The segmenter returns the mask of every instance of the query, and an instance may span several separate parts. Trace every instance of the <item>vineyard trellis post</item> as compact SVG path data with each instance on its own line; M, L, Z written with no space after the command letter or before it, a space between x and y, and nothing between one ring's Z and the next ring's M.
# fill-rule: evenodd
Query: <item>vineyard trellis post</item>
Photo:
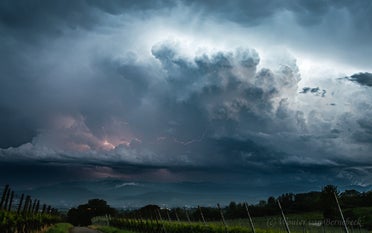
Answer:
M139 232L143 232L144 230L141 217L140 216L138 213L135 213L134 216L135 220L137 223L139 222L140 224L136 224L136 230Z
M32 206L31 211L31 213L35 213L36 203L37 203L37 199L35 199Z
M17 213L18 214L19 214L22 207L23 202L24 198L24 194L22 193L20 201L18 206Z
M35 213L38 213L39 211L40 202L38 199L36 206Z
M43 215L45 213L46 209L46 204L43 204L42 213Z
M191 220L187 209L185 208L187 207L184 207L184 211L185 211L188 222L191 223Z
M245 204L244 202L245 207L249 220L251 228L253 233L255 233L255 229L252 218L251 217L248 207L248 205L246 201Z
M281 212L281 215L284 222L287 233L290 233L290 229L289 228L288 223L285 216L283 211L279 200L277 200L278 205Z
M25 214L28 208L28 206L30 201L30 197L28 194L26 197L25 204L23 208L23 213Z
M3 205L5 201L5 198L9 188L9 186L7 183L4 188L0 204L0 209L3 209Z
M28 208L27 213L31 213L33 202L31 197L30 199Z
M39 200L35 199L32 202L31 196L23 194L19 197L15 192L10 189L9 185L6 185L3 191L1 199L1 205L0 212L7 212L6 214L0 213L0 232L11 232L24 233L39 232L42 227L55 223L61 220L57 215L58 213L57 209L53 209L53 211L50 216L42 216L38 214L40 202Z
M158 209L157 208L157 212L159 219L159 221L163 221L160 210Z
M8 187L6 194L5 201L3 207L4 210L7 210L8 203L11 189L9 188Z
M171 211L167 208L165 208L168 220L170 223L172 221L169 213Z
M219 210L222 221L225 228L226 233L227 233L227 226L223 213L219 203L217 203L217 206Z
M348 233L349 233L349 231L346 224L341 208L339 204L338 197L337 199L337 195L334 191L333 195L334 193L334 197L336 201L336 203L338 207L339 212L343 222L345 232Z
M164 225L164 223L162 218L161 213L159 209L157 209L158 215L159 213L159 218L162 228L165 233L167 233L166 229Z
M198 204L198 209L200 213L202 220L204 224L205 226L206 224L206 222L202 211L200 206Z
M10 211L11 211L12 204L14 196L14 191L12 191L10 197L9 205L8 206L7 210Z
M180 222L180 219L177 213L177 209L174 209L175 215L177 222Z

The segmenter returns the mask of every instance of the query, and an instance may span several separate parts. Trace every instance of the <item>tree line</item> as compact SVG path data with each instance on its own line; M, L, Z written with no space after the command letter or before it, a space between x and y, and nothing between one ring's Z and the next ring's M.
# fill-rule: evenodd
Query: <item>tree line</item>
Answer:
M346 218L355 219L356 217L351 209L358 207L372 207L372 191L366 192L359 192L355 190L346 190L341 193L335 185L326 185L319 191L314 191L306 193L292 194L294 193L286 193L281 195L276 198L272 196L266 200L262 200L255 204L251 204L247 206L254 217L259 217L277 215L281 214L278 205L278 200L287 214L291 214L311 212L323 212L323 220L333 220L340 219L340 214L336 202L335 195L339 201ZM178 221L217 221L221 219L221 209L225 219L237 219L246 218L247 214L246 203L242 203L230 202L230 204L220 209L217 207L203 207L183 208L179 207L170 209L162 208L157 205L148 205L135 210L125 210L119 211L112 208L104 200L94 199L85 204L72 209L68 213L68 218L71 223L75 225L89 225L91 218L108 214L114 217L132 218L155 219L162 215L165 220Z

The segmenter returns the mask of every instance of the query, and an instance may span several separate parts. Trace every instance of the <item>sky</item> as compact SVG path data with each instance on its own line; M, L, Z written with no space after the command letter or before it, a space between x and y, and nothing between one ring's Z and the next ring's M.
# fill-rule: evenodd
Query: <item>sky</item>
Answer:
M252 191L261 190L268 194L317 190L327 184L335 184L342 188L354 187L362 189L372 185L372 57L372 2L368 0L298 0L172 1L168 0L154 1L0 1L0 181L24 190L66 182L117 179L126 182L151 182L156 183L209 182L218 185L234 184L238 187L250 187Z

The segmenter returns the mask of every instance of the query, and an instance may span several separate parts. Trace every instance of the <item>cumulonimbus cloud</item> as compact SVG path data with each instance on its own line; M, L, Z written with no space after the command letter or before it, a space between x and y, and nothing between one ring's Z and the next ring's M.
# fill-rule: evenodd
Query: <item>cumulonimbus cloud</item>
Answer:
M268 44L277 43L312 53L315 61L323 55L351 63L358 62L363 65L370 57L370 42L363 39L370 38L370 22L360 17L371 18L366 14L369 2L322 4L290 1L261 3L240 1L234 6L221 1L217 6L204 2L177 2L159 1L152 3L120 3L76 2L67 4L47 3L42 9L29 2L24 5L5 1L0 5L1 53L5 57L0 65L2 73L0 80L1 160L84 161L103 164L116 163L157 166L206 166L242 168L262 168L289 165L308 166L325 164L331 166L358 165L357 160L370 165L371 137L371 122L368 117L371 113L370 72L358 73L347 77L324 73L312 81L299 67L302 58L284 55L280 58L271 55ZM336 18L354 27L339 30L334 26ZM361 42L354 46L344 46L352 44L356 37ZM270 66L268 60L274 60L276 65ZM357 59L352 59L349 54L356 54ZM64 12L69 12L70 17L65 17ZM325 33L332 28L332 35ZM205 35L207 43L200 39Z
M233 51L220 51L196 54L192 56L183 53L178 42L163 41L152 46L153 59L160 64L147 65L132 59L119 62L115 61L105 61L98 66L99 73L110 75L103 84L100 76L94 76L86 93L94 99L96 90L105 94L99 97L105 101L86 100L86 104L73 115L67 113L53 116L51 122L31 142L19 147L2 150L2 157L6 160L9 156L32 159L62 160L90 160L98 162L116 162L157 165L195 165L202 166L209 163L212 158L216 167L230 161L231 167L235 164L272 163L302 162L315 163L320 156L324 156L335 163L347 155L342 155L342 151L352 151L358 141L364 143L359 145L366 150L371 146L367 143L369 122L360 115L340 110L329 120L328 110L323 112L317 101L310 99L315 105L309 110L296 105L299 92L300 74L295 62L283 64L277 69L257 68L260 62L259 54L253 49L238 48ZM340 125L346 121L356 121L356 126L350 134ZM342 140L350 141L340 148L336 145ZM94 109L102 109L106 111L95 112ZM148 67L156 72L147 72ZM309 149L299 154L304 147ZM339 86L348 84L340 81ZM114 105L108 101L116 101ZM329 146L324 148L325 142Z

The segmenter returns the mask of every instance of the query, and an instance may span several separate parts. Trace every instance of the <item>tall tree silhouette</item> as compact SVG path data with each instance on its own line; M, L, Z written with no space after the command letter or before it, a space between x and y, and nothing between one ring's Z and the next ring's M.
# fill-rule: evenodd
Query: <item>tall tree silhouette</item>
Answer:
M91 199L93 200L89 200L87 204L80 205L76 208L73 208L68 211L67 216L69 222L74 225L86 226L91 224L91 219L96 216L102 216L109 215L113 216L117 214L117 211L109 206L106 201L99 199Z
M331 185L327 185L322 188L321 197L321 204L323 212L323 216L325 220L332 220L339 219L339 215L336 202L334 195L334 192L338 197L339 193L337 187L338 186Z

